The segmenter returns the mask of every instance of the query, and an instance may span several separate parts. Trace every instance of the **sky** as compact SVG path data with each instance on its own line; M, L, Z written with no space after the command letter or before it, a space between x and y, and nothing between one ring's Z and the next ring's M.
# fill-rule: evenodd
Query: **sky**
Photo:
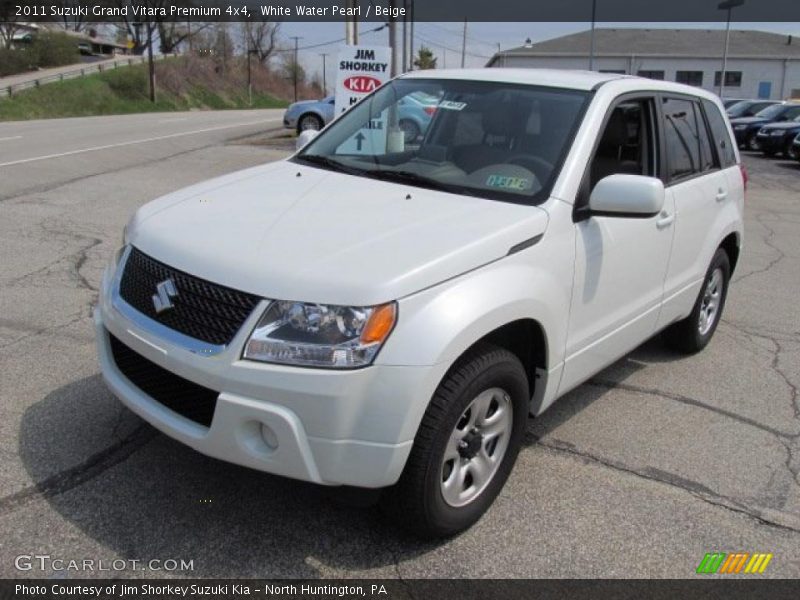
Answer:
M588 22L562 22L508 23L476 22L467 24L467 37L465 67L482 67L499 48L503 50L523 45L527 37L535 42L585 30L591 26ZM321 74L323 61L320 53L328 53L327 64L327 84L330 91L333 85L335 56L343 42L337 41L345 36L344 23L329 23L287 22L282 24L281 34L288 49L290 36L299 36L299 60L310 75ZM438 59L437 67L460 68L463 22L419 23L414 25L415 49L422 45L430 47ZM726 22L710 23L598 23L597 27L657 27L710 29L726 27ZM732 29L751 29L788 34L800 35L800 23L733 23ZM359 43L366 45L388 45L388 33L386 29L371 33L366 32L380 25L373 23L361 23L359 30ZM320 44L326 45L302 50L306 46L316 46Z

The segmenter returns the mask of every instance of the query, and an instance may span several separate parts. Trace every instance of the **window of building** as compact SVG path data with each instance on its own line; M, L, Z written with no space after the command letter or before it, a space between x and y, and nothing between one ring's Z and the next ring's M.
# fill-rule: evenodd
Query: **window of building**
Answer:
M626 74L626 71L623 69L600 69L599 71L600 73L613 74Z
M638 76L652 79L657 80L665 80L665 72L662 70L639 70L637 73Z
M726 71L725 76L725 82L724 87L741 87L742 81L742 71ZM715 71L714 87L719 87L721 78L721 71Z
M703 71L676 71L676 82L697 87L701 87L703 83Z

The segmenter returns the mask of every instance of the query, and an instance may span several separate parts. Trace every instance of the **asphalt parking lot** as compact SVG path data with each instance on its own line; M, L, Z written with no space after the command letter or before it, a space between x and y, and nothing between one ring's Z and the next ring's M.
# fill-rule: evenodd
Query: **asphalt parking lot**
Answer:
M423 544L386 524L375 509L348 506L322 488L254 472L202 456L160 434L122 407L106 389L98 373L90 314L104 264L119 243L122 227L135 208L154 197L204 179L285 156L285 143L262 143L278 125L279 111L157 115L0 124L0 539L0 576L78 577L108 575L94 572L17 571L14 557L39 553L66 560L192 560L195 570L173 573L131 567L115 576L280 577L692 577L706 551L774 553L764 577L800 577L800 163L745 156L751 179L746 205L746 242L721 325L706 352L690 358L673 355L653 339L564 398L529 427L526 445L505 490L484 518L473 529L450 541Z

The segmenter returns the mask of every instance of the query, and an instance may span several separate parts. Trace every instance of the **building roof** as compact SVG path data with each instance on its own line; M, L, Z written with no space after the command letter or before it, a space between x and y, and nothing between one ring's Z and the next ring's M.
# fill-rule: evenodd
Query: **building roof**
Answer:
M402 74L401 78L427 78L488 81L506 83L515 83L548 87L568 88L582 90L590 90L599 84L626 76L588 71L552 69L532 69L518 68L498 69L473 68L469 69L452 69L418 70Z
M720 58L725 40L725 29L596 28L595 33L595 57L658 56L704 58ZM728 58L800 58L800 37L752 30L730 30ZM581 32L499 52L492 57L486 66L491 66L495 61L504 56L526 57L588 56L590 49L591 31Z

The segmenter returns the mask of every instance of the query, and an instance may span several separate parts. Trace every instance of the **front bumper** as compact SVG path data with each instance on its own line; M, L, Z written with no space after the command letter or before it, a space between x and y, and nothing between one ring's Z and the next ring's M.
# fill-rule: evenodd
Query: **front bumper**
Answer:
M291 129L295 129L297 126L297 116L288 114L290 113L285 113L283 119L283 124L284 128Z
M761 150L767 152L781 152L785 147L787 138L783 135L779 136L766 135L758 133L756 138Z
M752 131L750 128L738 129L734 128L733 130L735 139L739 146L744 145Z
M443 373L440 367L407 367L379 365L346 371L291 367L241 360L241 349L264 307L258 307L223 352L210 356L199 355L158 335L123 315L115 306L112 292L117 280L110 268L105 275L100 298L94 317L101 372L110 389L127 407L164 433L206 455L270 473L326 485L348 485L372 488L390 486L398 480L410 451L420 418ZM115 363L110 343L110 335L150 362L189 381L220 392L209 428L173 412L129 381Z

